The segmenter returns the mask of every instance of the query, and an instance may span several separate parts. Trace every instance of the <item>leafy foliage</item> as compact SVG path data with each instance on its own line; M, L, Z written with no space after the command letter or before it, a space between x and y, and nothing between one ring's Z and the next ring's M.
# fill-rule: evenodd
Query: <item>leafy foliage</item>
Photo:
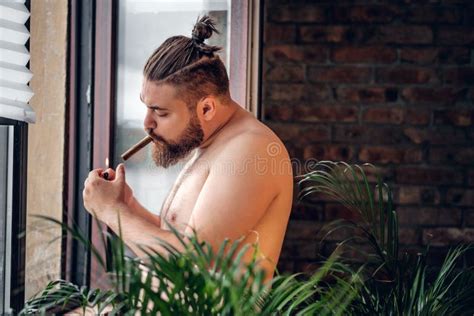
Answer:
M394 209L391 191L371 165L352 165L342 162L324 161L317 163L315 170L301 177L300 199L322 193L341 203L359 217L357 221L337 220L328 227L330 233L340 229L349 227L360 232L341 242L334 252L313 275L277 275L270 284L265 284L265 273L259 267L257 245L242 244L242 239L235 241L225 240L216 252L208 243L199 240L195 234L184 238L178 231L172 230L185 250L179 251L169 243L157 240L167 253L160 252L150 248L141 248L148 255L142 260L126 255L124 243L120 238L106 236L102 242L111 246L111 270L107 276L114 290L90 289L78 286L62 280L52 282L41 292L26 303L23 314L36 313L42 314L69 310L72 306L95 307L99 312L109 308L110 314L211 315L347 315L458 315L474 313L474 274L472 269L460 266L460 260L471 247L461 245L451 250L436 275L431 277L431 269L427 264L428 247L424 252L415 254L400 250L397 214ZM74 237L88 247L103 267L105 261L79 230L65 226L56 220L47 218L60 225ZM356 242L364 241L371 247L368 252L359 251L364 259L363 264L344 258L344 248L358 249ZM242 262L245 251L253 251L254 259L250 262Z
M317 164L314 171L304 176L299 183L302 187L300 199L315 194L325 194L340 202L353 212L357 213L361 220L357 222L339 221L331 224L329 228L330 232L350 226L354 229L362 232L362 237L353 237L342 242L341 245L356 248L349 245L356 239L364 239L370 246L371 252L363 254L366 260L362 270L364 285L348 311L354 315L419 315L474 314L474 274L471 268L457 268L456 264L471 247L467 246L459 246L450 251L437 275L433 280L429 276L429 268L426 264L428 249L422 253L411 254L400 250L397 214L394 209L391 190L383 181L372 165L352 165L342 162L321 161ZM370 174L374 174L376 179L370 180Z
M360 284L357 274L351 274L346 267L338 263L336 254L332 257L309 279L302 275L282 276L275 277L271 284L265 284L265 273L259 267L257 259L258 247L255 245L243 244L242 239L234 241L225 240L216 252L208 243L199 241L196 235L185 238L177 231L172 230L186 250L179 251L169 243L156 240L168 251L164 253L150 248L141 248L148 256L143 260L126 255L124 243L120 238L107 236L112 252L112 270L108 275L114 290L105 290L81 288L62 280L50 282L44 290L26 303L23 313L48 313L66 310L73 306L94 307L100 312L107 308L112 309L112 313L131 315L139 314L182 315L250 315L299 314L316 313L324 315L342 315L356 295ZM254 259L248 263L241 261L245 251L254 251ZM86 242L81 233L76 230L64 226L75 238ZM98 251L93 249L92 253L97 255ZM90 243L86 243L90 248L94 247ZM350 275L347 279L340 275ZM101 258L100 263L106 262Z

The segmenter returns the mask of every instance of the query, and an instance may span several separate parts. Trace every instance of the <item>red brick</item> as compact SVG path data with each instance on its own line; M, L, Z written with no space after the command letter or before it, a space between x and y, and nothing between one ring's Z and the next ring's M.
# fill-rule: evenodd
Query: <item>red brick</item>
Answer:
M290 220L302 220L322 222L324 221L324 207L322 203L314 204L308 204L301 202L297 202L293 207L290 216Z
M404 118L404 110L401 108L369 108L364 111L363 116L363 121L371 123L379 123L398 124L402 123Z
M281 22L301 22L324 23L327 19L327 15L325 7L318 6L304 5L292 5L288 6L284 6L272 7L268 8L268 15L270 21Z
M474 84L474 67L464 67L462 68L454 68L445 70L444 77L445 75L445 82L449 84L466 85L470 85Z
M314 240L317 235L321 229L322 226L323 225L308 221L297 220L293 220L289 222L285 238L290 239L296 239L301 240L303 239Z
M438 38L439 44L454 45L470 45L474 44L474 27L452 27L440 27L438 34Z
M440 193L438 189L433 187L412 186L402 185L397 191L397 195L395 195L395 201L400 204L405 205L436 205L440 203Z
M434 112L434 120L435 124L449 124L457 126L471 126L474 121L474 109L464 108L458 108L451 110L439 110Z
M288 238L284 243L282 247L281 256L284 259L296 258L301 259L310 259L315 260L317 257L317 245L314 243L308 242L308 240L299 240L295 237L296 238ZM316 239L317 235L312 238Z
M469 64L471 59L470 55L470 51L468 48L462 47L444 47L439 49L438 59L441 64Z
M462 18L461 12L456 8L451 8L443 6L428 6L414 6L410 7L406 13L405 17L407 22L414 23L449 23L451 24L460 22Z
M399 207L397 210L399 222L402 225L421 225L425 226L442 225L457 226L461 225L462 215L462 211L456 208L452 209L452 208L417 207L415 207Z
M291 43L296 41L296 25L288 25L270 24L270 23L265 25L264 42L267 43Z
M320 145L312 144L314 145L309 145L305 147L304 152L304 159L330 160L335 161L348 161L353 159L355 152L353 147L344 145Z
M269 68L265 75L265 79L269 81L278 82L284 81L287 82L299 82L304 81L305 77L305 67L302 65L279 65L274 67Z
M427 110L419 109L413 109L411 108L406 110L405 119L405 123L415 125L428 125L431 119L431 111Z
M409 245L418 244L420 239L418 230L413 228L409 228L401 227L403 228L399 228L399 242L403 245Z
M424 129L420 129L409 127L403 130L404 135L412 142L416 144L421 144L426 142L437 145L443 145L448 144L452 145L457 144L464 144L468 142L464 131L457 129L448 128L444 128L438 127L435 134L432 130Z
M428 229L423 229L423 244L429 244L433 246L442 246L455 245L459 243L474 243L474 229L470 228L463 228L465 229L457 228L430 228Z
M376 74L376 78L377 82L384 83L407 84L437 83L440 82L434 70L429 68L400 67L391 67L389 68L381 68L377 69Z
M359 155L359 160L362 162L366 162L378 164L384 164L393 163L397 164L402 163L414 163L422 161L422 154L421 150L417 149L409 148L410 149L375 146L370 147L364 147L360 150Z
M465 225L469 227L474 227L474 209L467 209L466 211L465 209L464 217Z
M372 72L370 68L364 67L338 66L340 67L310 67L308 75L308 80L318 82L345 83L357 83L370 82Z
M304 99L306 92L304 84L274 84L270 85L267 85L266 90L266 97L271 100L278 101L299 101Z
M314 25L310 26L301 26L299 30L299 37L302 42L309 43L356 43L360 41L364 36L362 30L347 26L332 25L330 26L321 26Z
M361 167L363 169L369 183L376 185L380 178L381 179L392 179L393 177L393 169L392 167L382 166L378 166L374 167L374 165L362 164ZM377 191L375 195L377 198Z
M457 148L450 147L446 148L430 148L430 161L434 163L440 163L444 164L448 163L452 163L472 165L474 161L474 148L463 148L455 147Z
M335 48L332 53L331 59L335 62L342 63L376 63L387 64L394 63L397 59L397 55L396 51L392 48L380 46L374 47L345 47Z
M341 87L336 90L337 99L341 101L349 102L354 103L376 103L393 102L397 100L397 96L398 92L397 89L384 87L363 87L359 88L355 87Z
M301 145L303 146L309 143L324 142L328 142L330 139L330 131L328 127L324 126L306 126L299 124L282 123L272 122L265 122L284 142L289 142L293 145Z
M458 184L462 184L463 180L463 175L461 171L446 168L420 167L399 167L396 171L396 179L398 183L415 184L433 184L438 185L449 184L454 185Z
M267 125L284 141L291 141L294 139L298 138L299 131L302 130L300 126L296 124L284 124L271 122L267 122Z
M359 221L361 220L361 216L359 212L354 211L350 210L346 207L343 205L339 203L326 203L325 208L325 220L328 221L338 220L342 219L354 221Z
M329 127L325 126L316 125L304 126L298 125L300 126L299 135L299 139L293 139L293 141L303 146L309 143L328 142L330 139L330 131Z
M345 23L389 23L401 12L396 6L382 5L356 6L350 6L339 6L334 9L334 15L335 21Z
M281 255L280 257L280 260L278 260L277 269L280 272L278 273L287 274L291 274L295 273L296 269L295 270L294 258L289 258L289 260L282 259Z
M358 108L354 106L344 106L328 105L320 106L314 105L316 106L294 106L294 119L298 121L309 122L353 122L357 121L358 117Z
M446 198L448 205L465 206L474 206L474 190L472 189L464 189L458 188L460 189L449 189L447 193L447 197Z
M291 272L294 273L302 273L306 275L312 275L321 268L322 264L321 265L320 260L315 262L314 260L310 261L306 260L295 260L294 269L295 270ZM327 253L323 254L329 256L331 252L326 253Z
M380 43L395 44L401 44L405 45L410 44L428 44L432 43L433 39L433 33L430 27L424 26L381 26L378 31L372 42Z
M376 127L361 126L335 125L333 128L333 141L337 142L346 143L352 143L383 144L398 144L402 141L403 137L402 131L398 128L376 126Z
M400 51L400 58L402 62L414 63L423 65L427 64L431 64L435 62L437 58L439 52L437 48L402 48Z
M293 117L293 107L292 107L288 105L271 105L267 104L264 106L265 112L265 119L267 120L280 121L291 121Z
M461 98L465 95L466 91L465 89L446 87L429 88L421 87L411 87L403 89L401 95L407 102L417 104L448 104L450 105L456 101L457 99Z
M271 62L302 62L310 64L319 63L323 63L327 61L327 49L326 47L310 45L309 46L289 45L276 45L270 46L264 48L264 54L266 61Z
M321 235L321 237L325 237L325 241L334 241L339 242L346 239L353 237L358 236L360 237L362 234L360 230L351 228L349 227L342 227L342 228L335 230L328 234ZM327 231L326 229L325 234Z
M292 84L278 84L268 84L266 88L266 96L269 100L278 101L300 102L303 101L322 101L326 100L331 97L331 92L327 86L322 85Z
M468 129L467 130L468 138L470 138L472 144L472 141L474 141L474 129L470 128Z

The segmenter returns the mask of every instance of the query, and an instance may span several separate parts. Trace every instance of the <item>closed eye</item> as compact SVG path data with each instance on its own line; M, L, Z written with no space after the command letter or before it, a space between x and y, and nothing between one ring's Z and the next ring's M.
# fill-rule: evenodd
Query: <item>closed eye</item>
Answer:
M169 113L167 112L163 112L163 109L162 108L150 106L150 107L147 108L152 111L153 111L153 113L157 114L158 117L164 117L168 116Z

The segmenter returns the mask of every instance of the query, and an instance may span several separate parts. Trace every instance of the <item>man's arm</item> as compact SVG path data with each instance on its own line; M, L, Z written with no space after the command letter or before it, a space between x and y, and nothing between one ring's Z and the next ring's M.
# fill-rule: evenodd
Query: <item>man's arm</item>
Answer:
M234 142L232 148L227 148L225 156L212 166L208 177L193 210L185 235L189 235L196 231L199 238L211 244L216 250L226 238L234 240L246 235L251 235L253 230L278 193L278 185L285 179L272 165L278 166L285 157L286 151L278 155L269 155L268 150L269 143L267 139L253 139ZM95 213L97 217L111 228L115 233L119 234L118 215L120 213L121 229L121 234L124 241L138 255L142 257L143 253L137 245L142 245L154 248L159 251L164 251L158 244L157 239L164 240L179 249L183 249L180 242L172 232L163 230L141 216L137 215L123 197L118 192L125 182L125 172L122 164L118 168L117 179L108 182L91 173L91 181L84 191L84 201L87 209L93 214L96 208L104 211ZM95 188L93 196L86 192L89 187ZM233 168L224 168L230 161Z
M153 222L142 216L137 215L128 205L118 204L116 206L107 210L108 215L103 217L101 220L118 235L119 235L128 247L139 257L145 257L146 254L141 247L149 248L154 251L158 251L162 253L166 253L165 249L159 245L163 241L173 246L180 251L184 249L183 245L174 233L162 229Z
M178 249L182 249L181 243L173 233L160 229L160 218L147 210L135 199L131 190L125 180L125 169L122 163L117 169L117 174L110 175L109 169L109 181L102 178L102 169L97 169L90 172L88 177L85 182L85 187L83 192L84 206L91 214L103 222L117 234L121 236L125 243L139 256L144 256L144 252L140 248L140 246L146 246L153 247L159 251L163 251L163 247L158 247L158 243L157 238L170 243Z

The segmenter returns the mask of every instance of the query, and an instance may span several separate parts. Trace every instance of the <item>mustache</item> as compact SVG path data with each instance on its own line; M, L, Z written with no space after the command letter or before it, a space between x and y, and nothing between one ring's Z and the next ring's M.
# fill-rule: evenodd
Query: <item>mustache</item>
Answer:
M151 131L147 131L147 134L156 142L158 142L168 144L168 142L163 138L162 137L155 134Z

